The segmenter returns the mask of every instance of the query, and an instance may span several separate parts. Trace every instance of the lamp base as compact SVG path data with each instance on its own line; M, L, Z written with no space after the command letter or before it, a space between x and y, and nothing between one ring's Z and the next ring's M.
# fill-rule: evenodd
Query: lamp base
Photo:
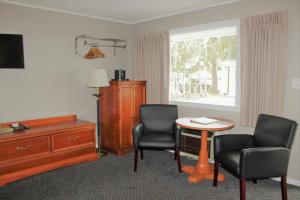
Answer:
M106 156L107 156L108 153L107 152L102 150L98 148L97 147L96 152L99 158Z

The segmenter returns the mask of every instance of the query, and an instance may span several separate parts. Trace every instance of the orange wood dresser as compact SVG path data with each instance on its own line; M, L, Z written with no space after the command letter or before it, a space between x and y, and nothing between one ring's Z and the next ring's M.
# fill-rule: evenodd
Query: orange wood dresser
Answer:
M70 115L66 116L32 120L23 121L21 122L31 128L23 131L18 131L11 133L0 133L0 186L32 175L67 166L83 162L95 160L97 159L97 155L95 151L95 124L77 119L76 115ZM10 125L12 123L5 123L0 125L5 127Z
M101 140L101 148L102 148L111 152L118 155L122 155L132 150L132 128L140 122L140 105L145 104L146 102L146 81L139 81L110 81L110 86L105 88L100 88L100 106Z

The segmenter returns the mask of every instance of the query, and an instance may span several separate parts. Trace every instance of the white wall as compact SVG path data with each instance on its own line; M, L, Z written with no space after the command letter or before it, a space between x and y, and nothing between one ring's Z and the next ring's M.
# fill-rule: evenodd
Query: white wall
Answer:
M209 8L179 15L167 17L134 25L133 36L132 42L135 42L136 33L141 32L152 32L166 30L203 24L231 19L239 18L245 16L252 16L285 9L288 10L289 16L289 39L288 60L286 85L285 106L285 116L295 120L300 124L300 91L291 89L291 82L292 78L300 78L300 58L299 54L300 50L300 25L299 21L300 17L300 0L247 0L247 1ZM229 132L234 133L252 133L253 129L240 126L240 116L239 112L233 112L212 110L180 106L179 108L180 116L212 116L228 118L234 121L236 126ZM293 148L290 163L288 177L299 180L300 182L300 172L299 174L300 162L299 156L300 152L300 128L298 128L297 134ZM131 47L135 47L134 43ZM133 64L135 59L134 57L133 57ZM135 49L130 50L134 51Z
M84 34L95 36L113 38L128 39L130 29L129 25L111 22L66 14L0 3L0 33L23 33L25 62L25 69L0 69L0 122L62 115L76 113L79 118L96 122L96 99L92 95L96 90L85 87L88 71L94 68L106 68L109 78L113 78L113 70L120 66L125 66L129 74L131 70L128 67L128 49L117 49L117 54L114 58L112 48L101 48L108 56L102 59L89 60L74 54L74 40L77 35Z

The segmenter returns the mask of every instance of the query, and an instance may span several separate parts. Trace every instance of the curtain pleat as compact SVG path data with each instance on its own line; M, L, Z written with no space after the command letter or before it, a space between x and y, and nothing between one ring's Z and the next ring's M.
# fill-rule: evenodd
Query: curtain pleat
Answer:
M136 78L139 79L147 80L147 103L168 103L168 85L169 63L169 32L158 32L156 33L142 33L138 34L137 41L137 51L136 74Z
M287 10L264 15L248 17L241 19L241 101L241 124L247 126L255 126L257 117L260 113L279 115L283 115L283 106L287 59L287 38L288 34L287 25Z

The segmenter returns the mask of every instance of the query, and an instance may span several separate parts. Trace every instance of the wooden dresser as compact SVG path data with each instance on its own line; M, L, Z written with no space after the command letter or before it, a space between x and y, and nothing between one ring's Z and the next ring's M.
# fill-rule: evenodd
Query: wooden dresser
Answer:
M100 105L101 141L101 148L102 148L111 152L118 155L122 155L132 150L132 129L136 124L140 122L140 105L147 103L146 102L146 81L110 81L110 87L100 88Z
M83 162L95 160L97 159L97 155L95 152L95 124L77 119L76 115L68 115L68 116L22 121L21 123L31 127L30 129L8 133L0 133L0 186L32 175L67 166ZM3 123L1 127L8 127L12 123Z

